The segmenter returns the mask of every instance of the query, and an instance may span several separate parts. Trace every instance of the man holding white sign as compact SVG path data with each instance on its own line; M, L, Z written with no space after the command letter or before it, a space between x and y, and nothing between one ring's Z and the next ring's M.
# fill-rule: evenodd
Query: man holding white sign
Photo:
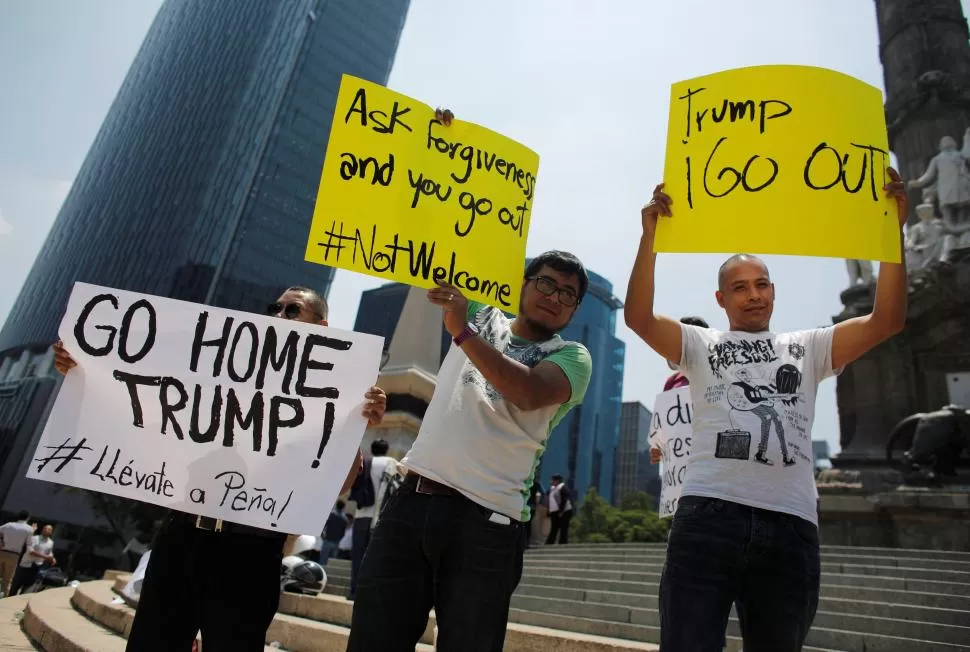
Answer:
M268 316L288 320L287 325L230 311L77 284L60 334L69 338L79 365L60 341L55 346L55 367L67 377L36 454L32 477L113 493L172 507L155 538L127 648L133 652L188 652L200 629L207 652L261 652L266 631L278 607L280 566L287 532L320 531L324 514L316 514L322 495L346 491L360 470L359 441L365 424L355 417L360 395L376 375L381 347L380 338L336 331L325 334L307 326L327 326L327 305L314 290L293 286L268 308ZM363 417L371 426L381 422L387 401L383 391L371 386L364 395ZM138 453L161 459L159 470L149 473L153 460L136 461ZM110 410L120 404L131 411L119 420ZM189 370L178 369L187 356ZM349 474L343 471L356 454Z
M657 353L680 367L688 378L694 412L691 460L668 539L667 557L660 585L661 645L665 652L718 652L732 603L736 601L745 649L796 652L802 648L817 609L820 575L816 493L811 452L811 433L817 384L903 329L906 313L907 281L904 263L881 262L873 312L826 328L778 334L769 331L775 290L764 263L758 257L736 254L720 266L716 298L731 324L728 332L682 324L654 313L655 254L654 241L659 216L672 217L671 200L660 184L641 213L643 233L628 288L625 321ZM902 250L902 228L908 213L904 184L893 169L884 191L896 200L898 215L898 245Z

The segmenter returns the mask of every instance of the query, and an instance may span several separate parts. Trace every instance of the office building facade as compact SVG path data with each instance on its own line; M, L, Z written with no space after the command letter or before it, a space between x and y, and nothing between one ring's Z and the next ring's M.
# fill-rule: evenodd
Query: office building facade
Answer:
M410 0L237 0L229 1L166 0L160 9L96 137L34 265L0 333L0 452L0 502L4 515L27 507L39 518L60 519L62 507L71 501L53 485L23 478L24 466L42 429L54 389L37 378L58 379L50 364L50 347L75 280L258 313L288 285L308 285L327 295L334 270L304 261L304 253L341 76L346 73L386 85L408 9ZM72 509L64 518L96 525L89 513Z
M661 484L658 465L650 464L649 442L648 438L652 414L641 402L623 402L621 408L619 441L616 450L614 477L613 504L620 505L624 496L634 492L643 492L652 495L658 503Z
M570 323L560 334L564 339L581 342L589 349L593 362L591 380L583 403L569 412L552 433L541 461L539 477L544 488L548 488L553 474L564 475L577 498L581 498L591 486L606 500L611 502L614 484L614 465L619 438L625 346L615 335L616 316L623 303L612 294L612 284L600 275L587 269L590 280L589 290Z
M385 337L385 351L389 347L397 328L410 286L397 282L385 284L377 288L362 292L353 331ZM451 345L452 339L441 322L439 336L441 343L439 365Z
M388 78L410 0L238 0L231 2L166 1L160 9L81 168L0 335L0 357L26 346L41 347L51 344L73 283L81 281L241 310L261 311L267 301L288 284L309 285L326 295L334 270L302 260L341 76L346 72L384 85Z

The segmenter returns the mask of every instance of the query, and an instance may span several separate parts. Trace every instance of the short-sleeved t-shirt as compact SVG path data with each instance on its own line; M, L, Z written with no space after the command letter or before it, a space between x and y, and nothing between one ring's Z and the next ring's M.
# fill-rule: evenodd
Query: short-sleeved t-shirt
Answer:
M29 568L32 565L42 565L44 562L44 558L34 554L35 551L44 555L51 555L53 551L53 539L46 537L42 537L38 535L34 535L29 542L28 547L21 560L20 566Z
M762 509L791 514L817 524L817 499L811 441L818 382L838 372L832 370L831 353L834 327L780 334L772 333L725 332L682 324L682 355L680 367L689 379L693 411L693 436L683 495L718 498Z
M591 373L591 359L587 348L579 343L565 341L557 335L548 340L537 342L522 339L512 335L510 319L499 310L470 301L467 318L478 328L480 337L508 357L532 368L544 361L556 364L565 374L571 386L571 395L565 403L528 411L520 409L504 398L484 377L460 347L451 346L438 373L436 389L412 448L401 462L407 469L455 489L482 506L516 520L527 521L530 514L528 503L536 468L551 431L569 410L583 401Z

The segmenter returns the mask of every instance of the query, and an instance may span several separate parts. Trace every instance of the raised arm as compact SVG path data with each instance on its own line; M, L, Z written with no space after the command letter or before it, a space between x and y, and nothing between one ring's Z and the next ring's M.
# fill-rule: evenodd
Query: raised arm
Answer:
M656 254L654 250L654 242L657 220L660 215L672 216L671 206L672 200L663 191L663 183L655 188L652 200L641 210L642 226L642 233L628 286L624 311L625 323L645 342L660 355L674 364L680 364L682 343L681 327L678 321L654 313L655 278Z
M506 400L522 410L536 410L548 406L566 403L573 398L573 385L582 386L584 391L590 375L591 364L587 350L575 347L553 354L562 364L547 359L531 368L505 355L479 336L473 336L462 340L461 348L468 358L488 381ZM443 309L443 319L446 330L455 338L465 330L468 317L468 302L458 289L451 285L442 284L428 291L429 301ZM571 383L566 368L575 380Z
M889 168L891 182L884 187L887 195L896 199L900 232L899 239L901 252L900 263L880 262L873 310L870 314L841 322L835 326L832 343L832 369L839 369L859 358L871 349L901 331L904 327L907 309L908 284L903 245L902 227L908 216L908 200L905 190L905 186L896 170Z

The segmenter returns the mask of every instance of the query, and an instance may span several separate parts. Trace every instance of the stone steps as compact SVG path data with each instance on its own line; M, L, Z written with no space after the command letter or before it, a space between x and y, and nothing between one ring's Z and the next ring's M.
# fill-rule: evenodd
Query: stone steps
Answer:
M314 652L345 649L354 604L342 598L329 595L315 597L284 593L281 597L279 611L267 634L267 641L278 641L284 649L296 652ZM650 643L612 639L607 637L560 631L520 624L511 624L508 629L505 646L506 652L657 652L658 646ZM128 578L123 576L111 581L85 583L78 587L79 595L93 596L102 593L97 601L103 604L110 602L111 585L118 592L124 585ZM425 632L416 651L432 651L433 632L435 617L432 611ZM96 607L91 613L93 618L100 618ZM84 598L77 598L76 604L83 602ZM133 615L131 607L123 607Z
M71 597L76 589L69 587L46 590L35 594L29 594L23 620L23 628L30 638L35 641L44 652L124 652L126 644L125 639L106 628L89 619L72 606Z
M666 543L614 543L592 544L572 543L565 546L555 545L537 547L529 550L527 555L566 555L581 554L585 559L597 556L622 554L636 556L651 552L666 552ZM855 546L844 546L822 545L822 557L829 555L842 555L917 558L937 560L970 561L970 552L932 550L928 549L886 548Z
M970 580L964 575L962 555L950 553L939 562L949 564L953 570L943 572L932 567L918 568L920 561L895 551L868 551L862 555L826 551L823 556L825 566L819 608L807 643L818 649L837 649L853 652L900 649L915 652L970 650ZM571 546L528 552L522 580L513 599L509 621L649 642L659 641L658 586L664 551L662 547L634 546L621 549L623 562L615 561L616 551ZM349 562L332 559L327 567L329 593L344 595L349 579ZM733 615L728 632L732 640L741 634ZM730 640L729 649L737 647L738 641Z
M936 561L931 560L885 557L834 555L823 555L821 562L821 571L832 573L857 573L857 569L870 568L879 569L877 574L885 574L896 569L906 569L910 571L929 571L935 573L955 573L970 577L970 562L946 560ZM566 564L575 569L591 569L607 571L648 572L662 567L665 559L665 554L652 552L641 556L616 559L609 557L602 559L577 556L530 554L526 556L526 564L535 568L550 567L561 567Z
M284 650L295 652L336 652L345 650L349 628L324 622L313 621L278 612L267 632L266 641L278 642ZM114 579L83 583L77 587L72 602L79 611L91 619L108 627L121 636L127 636L134 617L134 610L130 605L115 602L115 590L120 591L127 581L127 576L122 575ZM431 646L422 644L416 647L416 652L434 652ZM277 649L266 646L266 652Z
M871 549L824 548L821 603L804 652L970 652L970 554ZM522 581L513 598L505 650L509 652L614 652L657 651L659 638L658 585L664 552L663 545L573 545L532 550L527 554ZM10 637L12 646L0 645L0 650L42 650L46 652L111 652L124 649L124 639L133 618L133 608L117 600L112 588L121 589L128 577L112 574L113 580L85 583L75 589L53 589L37 594L0 601L0 644ZM349 581L349 562L332 559L326 568L328 576L327 594L317 597L285 594L266 638L293 652L344 651L354 605L343 598ZM742 643L733 613L728 628L728 652L739 652ZM417 650L432 651L434 612ZM19 611L24 613L23 629L16 623ZM35 648L28 636L41 645Z
M0 599L0 650L7 652L36 652L39 648L34 645L21 626L21 620L27 604L28 596L17 596L8 598Z

